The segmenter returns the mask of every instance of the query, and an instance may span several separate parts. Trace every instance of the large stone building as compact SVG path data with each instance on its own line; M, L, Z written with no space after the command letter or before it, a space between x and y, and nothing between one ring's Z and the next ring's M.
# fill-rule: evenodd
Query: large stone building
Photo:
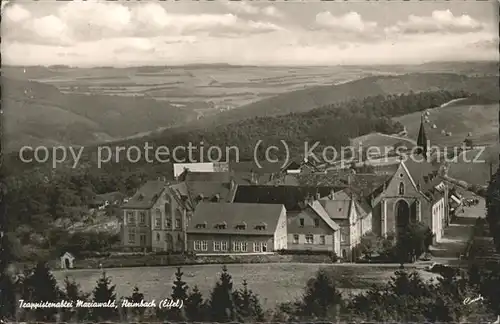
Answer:
M198 206L188 226L187 232L188 238L188 249L198 254L224 254L229 253L233 254L248 253L268 253L287 248L287 225L286 212L283 205L265 204L225 203L202 202Z
M181 195L175 185L171 185L164 181L160 180L156 180L145 183L128 202L122 206L123 223L123 244L125 248L159 251L182 251L186 249L186 239L185 228L192 209L186 196Z

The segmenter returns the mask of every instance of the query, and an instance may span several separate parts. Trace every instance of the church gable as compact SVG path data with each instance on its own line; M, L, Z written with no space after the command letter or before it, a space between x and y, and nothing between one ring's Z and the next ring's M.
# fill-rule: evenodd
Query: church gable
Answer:
M405 167L403 163L401 163L388 184L384 193L384 196L389 197L396 197L400 196L405 197L413 197L420 194L416 187L416 185L408 171Z

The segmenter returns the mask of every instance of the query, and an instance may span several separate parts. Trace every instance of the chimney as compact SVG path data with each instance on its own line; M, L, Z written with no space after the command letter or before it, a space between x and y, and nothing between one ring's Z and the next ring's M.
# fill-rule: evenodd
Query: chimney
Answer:
M347 181L348 185L352 185L351 184L352 178L351 180L352 176L350 172L349 172L347 176Z
M316 200L319 200L321 197L320 193L318 191L316 194Z
M329 193L328 197L330 200L334 200L335 196L334 189L331 189L330 193Z

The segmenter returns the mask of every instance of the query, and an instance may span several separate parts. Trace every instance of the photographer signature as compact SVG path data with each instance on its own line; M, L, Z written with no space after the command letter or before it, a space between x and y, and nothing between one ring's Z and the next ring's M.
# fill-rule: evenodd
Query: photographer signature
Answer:
M477 298L472 299L468 297L464 299L463 304L464 305L469 305L476 302L481 301L485 300L484 299L480 294Z

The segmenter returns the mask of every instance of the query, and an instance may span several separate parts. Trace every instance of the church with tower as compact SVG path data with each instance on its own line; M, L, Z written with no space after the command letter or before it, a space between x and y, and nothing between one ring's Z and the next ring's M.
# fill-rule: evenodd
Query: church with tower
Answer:
M393 174L389 176L383 184L383 189L372 200L372 209L373 231L380 236L386 236L391 234L398 235L404 227L413 222L421 222L429 226L435 236L435 242L441 240L444 228L449 221L448 200L448 186L438 175L439 167L432 164L429 159L429 142L425 129L424 119L422 118L417 140L417 146L413 154L401 158L401 161Z

